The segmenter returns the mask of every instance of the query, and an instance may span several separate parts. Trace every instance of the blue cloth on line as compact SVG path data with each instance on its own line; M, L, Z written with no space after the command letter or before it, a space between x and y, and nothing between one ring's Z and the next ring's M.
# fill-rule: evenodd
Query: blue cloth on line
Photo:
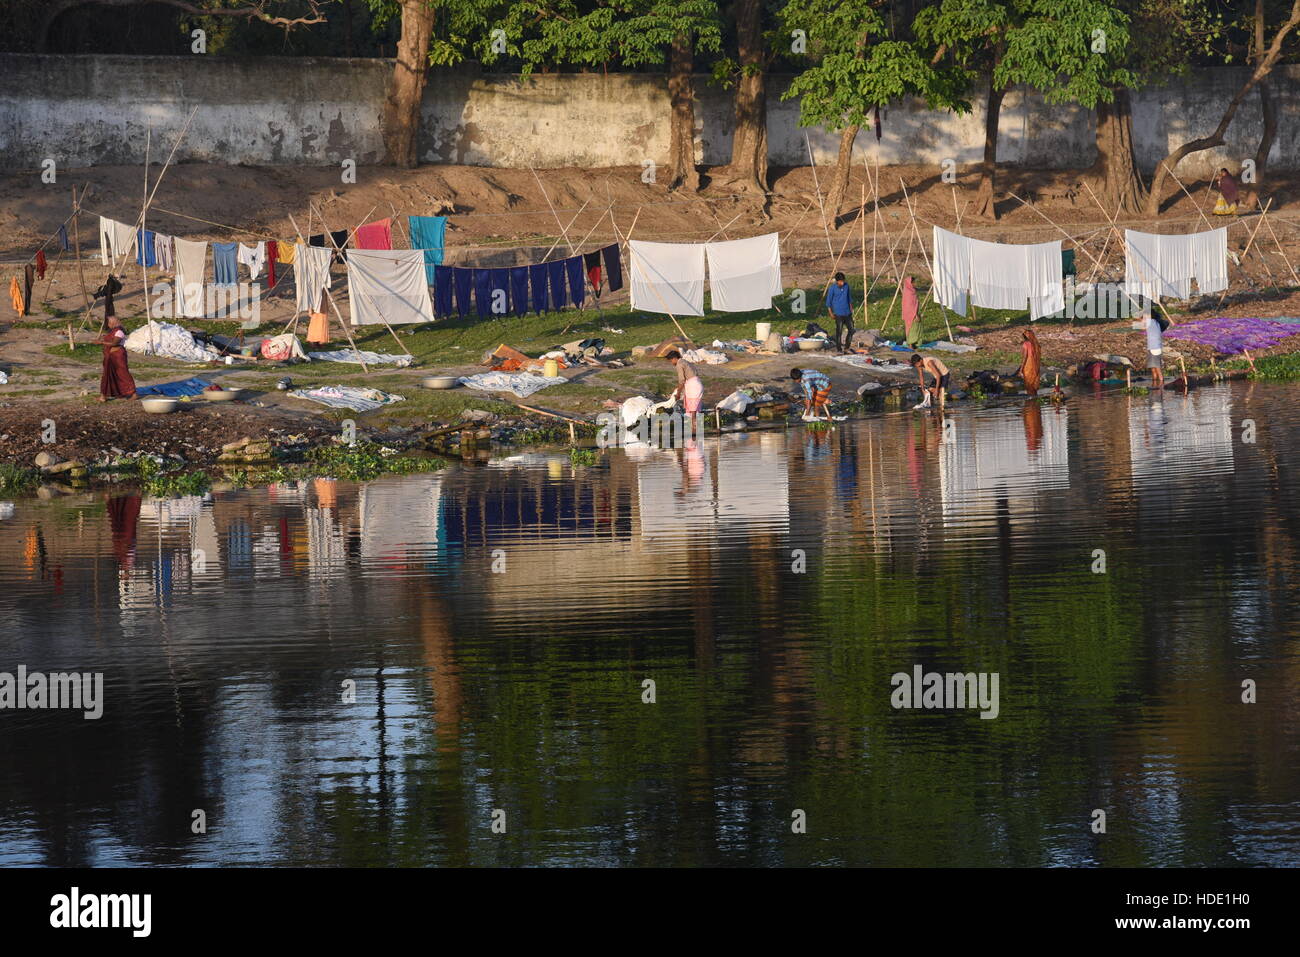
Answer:
M623 287L623 277L618 245L612 244L601 250L605 268L605 277L610 291L617 291Z
M155 231L141 229L137 231L137 254L136 263L147 267L156 266L154 245Z
M511 290L511 302L513 315L522 316L526 314L529 308L529 266L518 266L510 268Z
M195 377L156 385L137 388L136 392L137 396L163 396L176 398L188 396L197 396L207 390L212 383L202 378Z
M526 268L530 270L531 293L531 305L533 310L540 314L548 310L548 266L544 264L533 264Z
M488 318L491 314L491 278L489 270L480 268L472 270L477 313L480 318Z
M58 231L58 236L61 248L64 251L70 251L70 245L68 235L66 230L66 226L61 224Z
M237 255L238 243L211 243L213 256L215 285L233 286L238 284L237 267Z
M569 296L575 306L581 306L585 300L585 275L582 256L575 256L564 260L568 280Z
M551 305L552 310L558 310L564 308L568 303L568 299L566 287L565 264L563 260L557 260L546 264L549 274L549 278Z
M456 313L462 317L468 314L471 308L471 294L473 282L473 269L453 267L452 271L455 295Z
M408 221L412 249L423 249L427 280L429 284L435 284L435 274L434 267L442 263L444 258L445 233L447 217L439 216L409 216Z
M489 311L495 317L504 316L510 314L511 290L510 292L511 269L504 267L488 269L490 294L489 303Z
M434 289L434 308L435 316L442 318L451 316L454 310L453 303L453 267L438 265L433 268L435 276Z

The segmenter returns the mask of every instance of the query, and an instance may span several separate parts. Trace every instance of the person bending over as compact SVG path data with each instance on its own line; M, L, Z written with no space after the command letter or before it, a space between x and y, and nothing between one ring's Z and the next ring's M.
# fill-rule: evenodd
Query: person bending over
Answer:
M950 372L944 363L935 357L923 357L917 353L913 353L910 358L910 363L917 370L922 390L928 392L941 409L944 407L949 384ZM936 382L933 387L926 387L925 371L930 372Z
M804 418L816 417L820 411L829 422L831 418L829 407L831 385L827 376L818 370L793 368L790 374L791 379L801 384L804 395Z
M680 392L686 416L693 416L699 413L704 389L702 382L692 364L683 358L679 350L670 350L665 356L676 368L677 384L670 398L676 399Z

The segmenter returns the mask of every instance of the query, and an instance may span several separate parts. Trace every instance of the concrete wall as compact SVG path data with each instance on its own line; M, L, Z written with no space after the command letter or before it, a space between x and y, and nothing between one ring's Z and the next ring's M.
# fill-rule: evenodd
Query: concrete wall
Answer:
M379 161L383 152L379 123L391 61L360 59L0 55L0 167L33 169L51 157L62 167L138 163L143 159L146 129L152 127L154 155L168 148L194 105L200 106L179 154L180 159L248 165L332 165L350 157L362 165ZM668 97L664 77L636 75L473 75L433 72L426 92L420 148L426 162L512 167L637 166L647 159L663 163L668 151ZM1135 135L1140 161L1147 169L1181 141L1210 132L1244 76L1241 69L1222 67L1134 94ZM1001 162L1051 168L1087 166L1094 158L1091 112L1077 107L1047 105L1036 95L1013 91L1003 103L999 157ZM973 163L982 156L983 108L964 116L927 110L921 102L907 102L884 112L881 163ZM770 161L779 167L806 164L805 132L819 163L835 161L838 135L798 127L798 102L779 99L789 80L775 76L769 98ZM697 78L697 157L705 165L729 159L733 121L729 94ZM1283 170L1300 167L1300 67L1285 67L1273 79L1280 102L1280 128L1270 161ZM1199 154L1185 161L1193 175L1254 154L1262 126L1258 96L1250 96L1237 115L1224 148ZM875 135L864 130L857 149L875 153Z

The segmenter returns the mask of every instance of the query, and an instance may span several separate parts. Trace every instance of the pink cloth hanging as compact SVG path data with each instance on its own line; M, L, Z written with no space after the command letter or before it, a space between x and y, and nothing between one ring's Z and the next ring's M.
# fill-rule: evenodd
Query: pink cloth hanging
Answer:
M905 331L905 337L909 334L918 314L918 297L914 285L912 277L908 276L904 281L902 292L902 315Z
M363 225L356 230L354 241L355 247L360 249L383 250L392 250L391 219L386 219Z

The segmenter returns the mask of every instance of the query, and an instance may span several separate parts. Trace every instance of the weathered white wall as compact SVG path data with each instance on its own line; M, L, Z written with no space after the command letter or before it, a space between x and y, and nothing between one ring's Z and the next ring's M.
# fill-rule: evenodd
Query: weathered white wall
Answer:
M223 163L332 165L350 157L362 165L377 162L383 153L379 124L391 62L371 59L67 56L0 55L0 166L31 169L51 157L62 167L141 162L147 129L152 127L154 156L169 146L195 104L199 108L179 154L180 159ZM647 159L662 163L668 152L668 96L664 77L636 75L466 75L435 71L423 105L421 153L426 162L512 167L637 166ZM1180 141L1210 132L1243 78L1242 69L1207 70L1134 95L1134 131L1141 164L1148 169ZM1004 100L999 161L1053 169L1085 166L1093 162L1092 113L1077 107L1045 105L1038 96L1015 91ZM965 116L927 110L921 102L908 102L885 111L881 144L868 129L857 140L860 155L879 155L881 163L973 163L982 157L983 107ZM819 162L834 162L839 136L798 126L798 102L779 99L789 80L774 76L769 97L769 141L773 166L806 164L805 133ZM730 94L698 77L697 157L709 165L728 161L733 125ZM1258 96L1251 95L1238 113L1224 148L1195 155L1184 162L1193 176L1254 154L1262 126ZM1281 110L1279 134L1270 161L1279 168L1296 168L1300 133L1300 67L1286 67L1273 79Z

